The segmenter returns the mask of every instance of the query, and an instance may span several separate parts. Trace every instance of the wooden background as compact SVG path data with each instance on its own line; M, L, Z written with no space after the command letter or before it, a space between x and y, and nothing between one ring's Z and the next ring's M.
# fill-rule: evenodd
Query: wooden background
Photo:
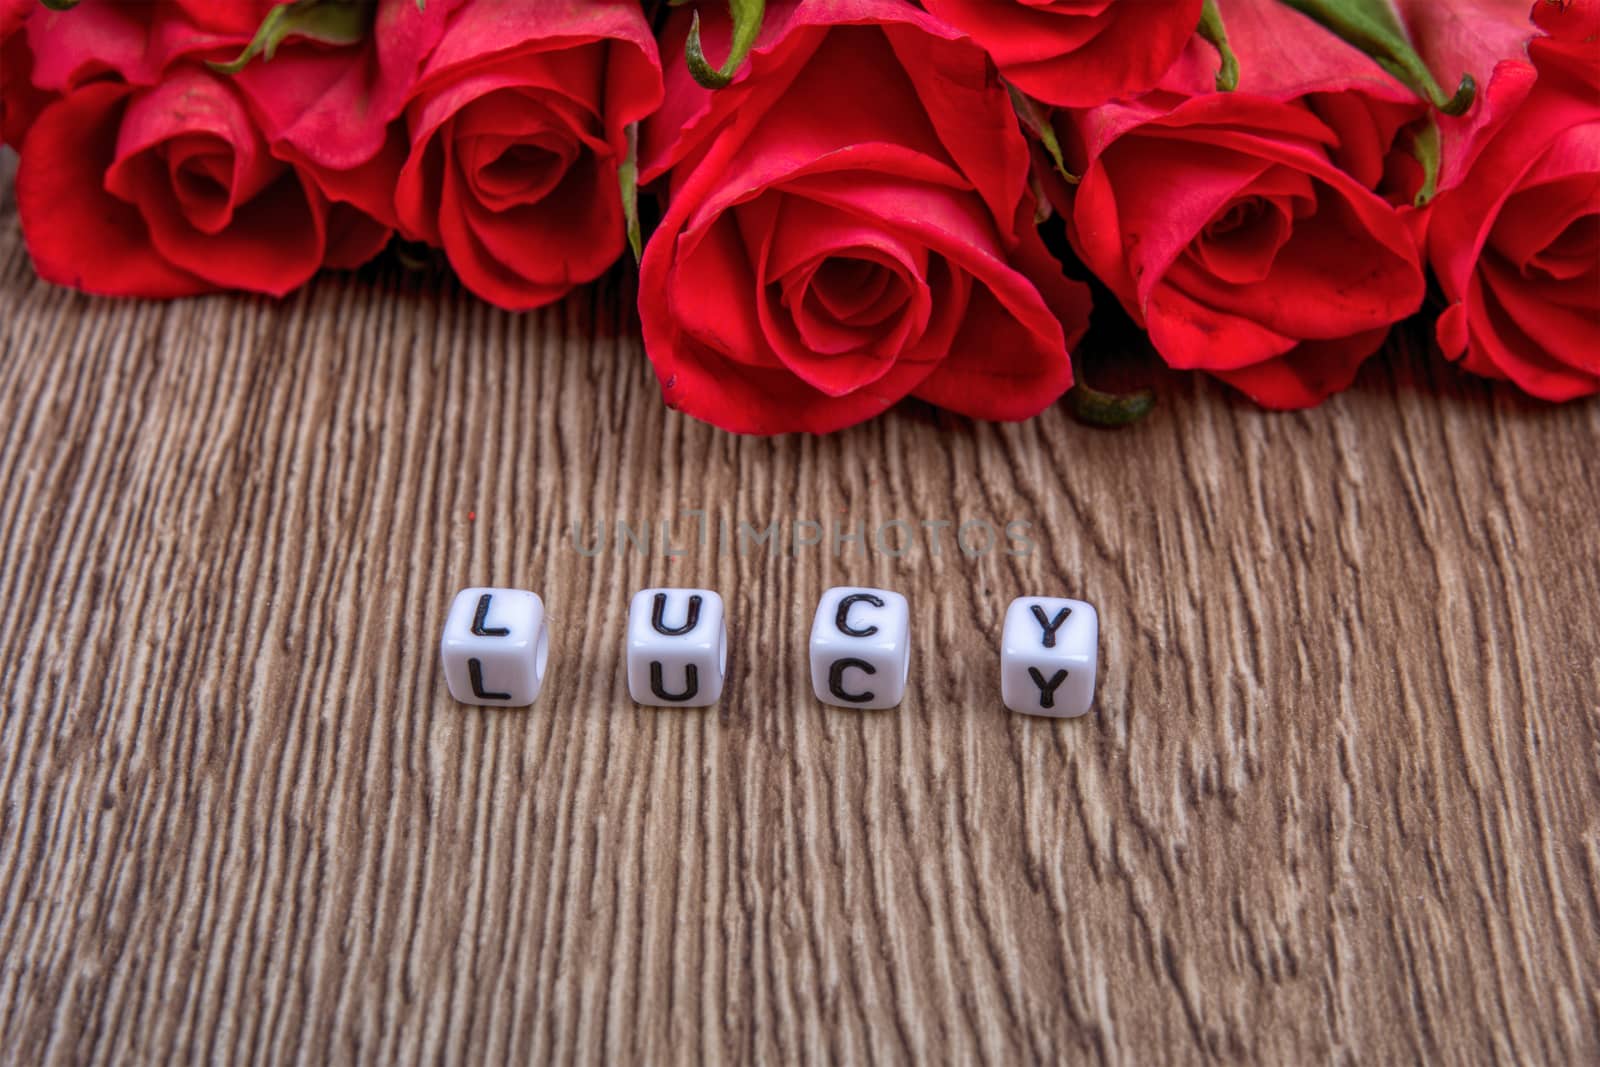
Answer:
M1307 414L1264 415L1200 378L1157 375L1163 405L1135 430L1093 432L1055 410L1024 426L975 425L914 407L829 439L739 440L662 409L619 278L542 313L512 317L393 267L324 280L285 302L225 297L166 304L99 301L33 279L8 191L0 210L0 1054L4 1062L984 1062L1592 1062L1600 1047L1600 405L1544 406L1460 375L1399 344L1345 395ZM1030 521L1031 555L803 550L778 560L672 536L684 555L575 551L570 525L671 519L688 507L734 522ZM541 590L556 626L546 694L528 711L469 709L449 700L437 662L437 634L453 591L478 582ZM734 629L726 698L705 713L634 708L619 663L628 593L649 583L712 585L726 596ZM900 709L872 714L819 706L807 691L805 638L817 594L842 581L890 585L911 597L916 629L911 689ZM999 705L996 654L1003 607L1025 592L1081 595L1101 608L1103 657L1097 710L1077 721L1028 720Z

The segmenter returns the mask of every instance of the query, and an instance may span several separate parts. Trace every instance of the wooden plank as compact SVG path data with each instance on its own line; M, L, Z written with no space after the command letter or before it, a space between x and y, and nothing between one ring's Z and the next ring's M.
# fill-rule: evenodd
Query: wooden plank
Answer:
M445 284L383 268L328 278L282 302L228 296L163 304L92 300L33 280L8 191L0 202L0 1055L9 1062L234 1060L644 1062L1323 1060L1579 1062L1600 1051L1600 556L1596 550L1600 405L1542 406L1436 366L1403 342L1344 395L1307 414L1264 415L1203 380L1159 375L1163 406L1134 431L1095 433L1054 411L1024 426L975 425L913 408L828 439L736 439L662 409L619 277L536 315L502 315ZM540 589L556 626L546 695L525 713L466 708L449 701L437 664L437 632L453 590L478 582ZM705 713L634 708L619 665L627 594L647 583L712 585L727 598L733 629L727 696ZM900 710L869 714L819 706L808 694L805 639L817 595L840 581L886 584L911 597L917 633L910 690ZM1089 598L1103 614L1102 683L1093 715L1061 723L1013 717L997 701L997 628L1010 597L1042 591ZM1026 522L1032 552L931 550L926 522ZM778 555L697 542L687 510L789 532ZM586 557L597 525L668 520L674 556L615 545ZM832 537L899 519L918 536L903 558ZM793 546L794 522L825 523L822 547Z

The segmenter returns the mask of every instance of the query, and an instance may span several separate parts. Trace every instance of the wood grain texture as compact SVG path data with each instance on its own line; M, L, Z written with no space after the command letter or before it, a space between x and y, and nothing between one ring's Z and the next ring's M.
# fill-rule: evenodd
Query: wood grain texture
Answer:
M391 1062L1593 1062L1600 1053L1600 473L1600 405L1541 406L1408 353L1371 365L1352 391L1309 413L1264 415L1200 378L1161 376L1158 413L1129 433L1094 433L1054 411L1024 426L976 425L913 408L828 439L737 439L663 410L636 337L625 280L614 279L537 315L502 315L444 283L385 269L328 278L284 302L226 297L162 304L100 301L42 285L30 274L6 180L0 214L0 1059L10 1063ZM553 617L553 674L537 706L517 712L464 708L449 700L437 662L438 629L453 591L478 582L540 589ZM649 583L711 585L727 598L734 633L726 698L705 713L634 708L619 663L628 593ZM899 710L871 714L821 707L808 693L805 640L816 596L841 581L891 585L911 597L917 628L910 693ZM1100 606L1104 650L1097 710L1076 722L1011 716L997 702L997 630L1010 597L1043 592L1082 596ZM686 507L732 522L1029 521L1030 555L941 553L789 548L783 558L695 542ZM674 518L673 549L576 551L571 526Z

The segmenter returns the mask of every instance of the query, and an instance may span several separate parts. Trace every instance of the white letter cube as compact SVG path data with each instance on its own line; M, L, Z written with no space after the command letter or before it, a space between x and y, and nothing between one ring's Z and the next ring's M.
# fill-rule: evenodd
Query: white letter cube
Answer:
M1002 700L1009 709L1026 714L1053 717L1075 717L1087 713L1093 699L1098 655L1098 621L1096 609L1086 602L1061 598L1025 597L1013 601L1006 612L1003 631L1001 665Z
M441 654L450 695L462 703L489 706L527 706L537 699L546 670L549 646L544 607L541 598L533 592L506 588L478 587L461 590L454 599L447 618L441 642Z
M907 598L889 590L838 586L824 593L817 609L810 637L810 664L814 693L819 700L835 706L869 709L892 708L900 703L905 693L909 669L910 625Z
M653 588L637 592L630 602L627 637L627 673L630 696L638 704L660 707L697 707L711 705L720 700L726 669L727 643L724 603L716 592L704 589Z

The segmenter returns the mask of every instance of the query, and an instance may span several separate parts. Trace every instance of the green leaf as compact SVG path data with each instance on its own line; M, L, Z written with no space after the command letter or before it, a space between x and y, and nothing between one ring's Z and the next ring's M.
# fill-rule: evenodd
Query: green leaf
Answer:
M642 258L642 236L638 208L638 195L637 178L638 174L637 153L638 123L627 126L627 154L619 169L618 174L628 240L636 261Z
M692 76L703 87L714 90L724 88L730 84L748 57L759 35L765 11L765 0L728 0L733 22L733 37L731 50L721 68L713 68L705 57L701 40L699 12L694 13L686 46L686 62Z
M1461 115L1470 108L1476 95L1476 83L1470 73L1463 74L1455 94L1447 94L1416 51L1389 0L1279 0L1324 25L1346 41L1370 55L1388 72L1438 109L1449 115Z
M66 11L71 9L79 4L80 0L40 0L43 6L53 11Z
M1205 0L1199 27L1200 36L1215 47L1220 57L1220 67L1215 79L1215 89L1228 93L1237 89L1240 72L1237 57L1231 47L1224 22L1215 0Z
M360 42L367 32L370 12L367 5L336 0L294 0L276 5L270 10L246 48L231 62L209 61L208 66L219 73L237 74L259 55L266 62L273 58L279 45L288 37L300 37L335 45L348 45Z
M1081 179L1069 171L1066 165L1059 139L1048 114L1038 102L1027 96L1009 82L1005 82L1013 107L1026 129L1037 138L1050 157L1055 168L1062 178L1070 184L1077 185Z

